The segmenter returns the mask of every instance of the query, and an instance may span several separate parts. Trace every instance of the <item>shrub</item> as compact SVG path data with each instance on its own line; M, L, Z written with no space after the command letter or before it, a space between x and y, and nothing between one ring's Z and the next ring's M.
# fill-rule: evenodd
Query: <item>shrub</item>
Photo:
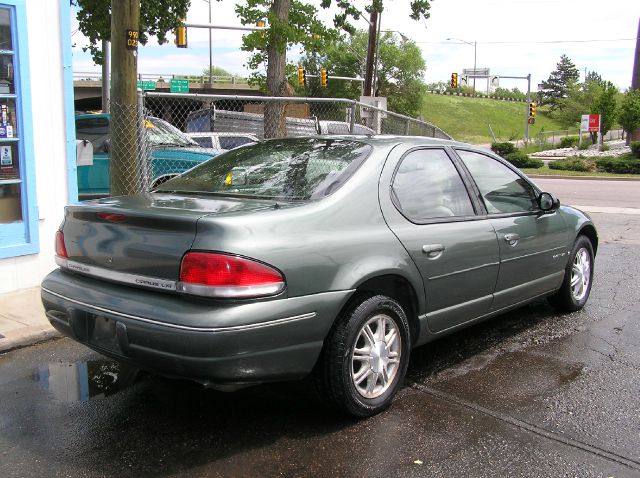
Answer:
M560 148L568 148L573 147L578 145L579 141L579 137L577 136L564 136L566 137L562 137L559 144Z
M501 143L495 142L497 143L492 143L491 148L492 151L501 156L506 157L506 155L516 152L517 150L514 144L509 142L499 142Z
M589 162L584 159L578 158L571 159L562 159L553 161L549 163L549 168L556 170L578 171L585 172L592 171L594 167L593 163Z
M542 160L536 159L530 157L524 153L517 151L515 152L505 155L505 159L518 168L531 168L536 169L541 168L544 164Z
M630 146L632 154L637 158L640 158L640 141L634 141L636 142L631 142Z
M587 139L583 139L583 141L578 145L578 149L581 150L587 150L592 144L588 137Z
M604 143L600 145L599 150L599 151L604 152L608 151L610 150L610 146L608 144Z
M596 165L598 170L611 173L624 174L640 174L640 159L636 159L630 155L626 156L618 157L604 157L596 159Z

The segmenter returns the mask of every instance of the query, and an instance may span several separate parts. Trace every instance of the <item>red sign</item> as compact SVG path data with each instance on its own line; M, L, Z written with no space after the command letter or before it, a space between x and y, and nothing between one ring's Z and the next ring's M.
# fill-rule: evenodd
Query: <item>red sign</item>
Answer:
M589 116L588 129L589 132L598 132L600 129L600 115L596 114L590 114Z

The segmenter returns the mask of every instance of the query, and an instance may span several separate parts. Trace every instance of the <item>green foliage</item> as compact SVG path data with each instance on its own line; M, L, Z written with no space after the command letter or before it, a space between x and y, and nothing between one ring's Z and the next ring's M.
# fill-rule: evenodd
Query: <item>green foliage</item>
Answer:
M224 77L232 76L234 75L221 67L213 65L211 69L211 75L215 77L215 76ZM209 74L209 68L208 66L204 68L202 72L203 76L208 76Z
M575 171L586 172L594 170L594 164L582 158L574 158L570 159L561 159L553 161L549 163L549 169L560 170Z
M419 48L415 42L402 39L390 32L381 34L379 49L380 64L378 68L377 95L387 97L389 110L411 116L417 116L420 110L422 98L426 90L422 80L426 65ZM318 80L312 79L305 88L297 88L297 93L310 96L343 97L357 99L361 94L361 84L357 82L330 79L332 76L355 77L363 77L365 72L365 63L368 33L364 31L357 31L354 35L340 39L326 47L325 51L303 57L301 63L307 72L318 74L321 67L327 68L329 77L328 88L321 88Z
M535 169L540 168L545 165L540 159L530 158L527 154L518 151L505 155L505 159L518 168L531 168Z
M630 89L625 93L621 103L618 120L619 124L621 125L625 132L630 133L634 131L638 128L640 128L640 89Z
M495 143L495 142L491 144L491 150L497 154L503 157L510 154L517 152L517 148L513 143L509 142L503 142Z
M560 139L559 147L562 148L568 148L573 147L578 145L579 141L579 136L565 136Z
M611 81L603 81L601 84L602 90L590 112L594 114L601 114L601 134L604 135L609 131L614 124L617 116L617 96L620 94L617 88Z
M596 165L599 171L621 174L640 174L640 159L637 159L630 155L618 157L604 157L596 159Z
M177 27L186 15L191 0L140 0L140 12L139 43L145 46L150 36L155 36L160 44L167 43L166 33ZM71 4L79 8L77 16L79 30L89 39L89 46L84 51L89 50L95 63L102 64L103 58L101 47L102 40L111 40L111 0L71 0Z
M521 101L526 101L526 94L522 92L516 87L510 90L505 88L499 88L494 89L496 90L491 95L495 97L509 99Z
M567 56L563 54L556 66L556 70L552 71L548 79L542 82L542 87L538 93L538 97L540 105L549 105L551 112L562 107L560 100L567 97L568 90L576 84L579 78L579 72L576 66Z
M566 96L557 100L558 107L553 111L553 117L557 120L566 128L574 127L581 121L581 115L591 112L593 108L602 92L602 88L601 84L595 81L590 81L580 84L574 84L568 87L565 91Z
M631 142L630 145L632 155L637 158L640 158L640 141L634 141L636 142Z

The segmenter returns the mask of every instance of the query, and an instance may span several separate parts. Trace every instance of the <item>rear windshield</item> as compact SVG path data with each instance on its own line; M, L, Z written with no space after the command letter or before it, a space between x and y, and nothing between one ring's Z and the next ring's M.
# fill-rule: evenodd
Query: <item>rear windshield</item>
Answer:
M181 175L162 184L155 190L164 192L214 194L270 199L299 200L320 198L328 195L342 185L362 163L371 152L371 146L356 141L310 138L273 140L232 150L216 157Z

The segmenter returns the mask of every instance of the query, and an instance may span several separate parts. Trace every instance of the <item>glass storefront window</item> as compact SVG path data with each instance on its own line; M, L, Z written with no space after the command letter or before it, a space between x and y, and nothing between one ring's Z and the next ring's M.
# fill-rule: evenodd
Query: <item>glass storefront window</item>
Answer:
M22 205L23 183L19 143L20 139L18 128L17 100L14 77L15 52L13 50L13 34L11 17L12 11L7 7L0 7L0 224L14 223L23 221Z

